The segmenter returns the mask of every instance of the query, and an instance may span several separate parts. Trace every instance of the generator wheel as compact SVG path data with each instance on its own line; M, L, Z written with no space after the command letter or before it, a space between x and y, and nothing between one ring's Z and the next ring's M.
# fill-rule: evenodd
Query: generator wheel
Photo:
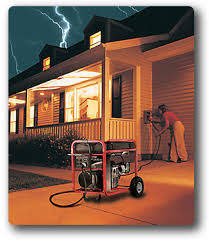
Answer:
M131 180L130 187L130 193L133 195L131 196L137 197L141 197L143 193L144 189L144 185L143 181L141 177L135 176L137 177L135 177Z

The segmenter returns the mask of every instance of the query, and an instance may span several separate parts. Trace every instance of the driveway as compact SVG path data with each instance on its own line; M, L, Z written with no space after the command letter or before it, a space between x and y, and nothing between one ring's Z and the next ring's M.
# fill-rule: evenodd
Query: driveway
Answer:
M24 191L14 192L9 194L9 220L11 224L18 225L189 225L193 223L194 209L194 161L179 164L160 161L155 161L150 165L145 167L141 170L140 175L143 179L145 184L145 191L143 196L138 199L133 197L128 193L123 194L111 197L102 197L101 201L97 202L94 195L88 195L88 201L83 200L78 206L71 208L58 208L52 205L49 201L49 196L56 192L66 191L72 189L72 184L67 184ZM49 176L59 178L71 180L71 171L66 169L60 169L39 167L18 165L11 165L10 168ZM79 199L82 194L76 193L71 193L58 196L53 200L61 204L68 204ZM129 184L132 176L120 178L123 184Z

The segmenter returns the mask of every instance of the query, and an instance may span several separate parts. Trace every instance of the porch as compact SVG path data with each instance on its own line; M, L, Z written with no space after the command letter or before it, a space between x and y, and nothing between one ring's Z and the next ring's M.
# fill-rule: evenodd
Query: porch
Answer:
M47 135L61 137L65 135L69 130L74 130L80 138L91 139L100 139L105 141L109 139L136 139L136 135L137 125L135 116L136 102L135 85L136 87L136 75L135 66L112 59L103 55L101 59L85 66L81 66L73 71L66 71L67 64L63 63L64 73L49 80L33 86L21 92L16 93L10 96L9 102L10 116L10 138L17 138L20 136L36 136ZM52 67L48 72L53 71L55 67Z

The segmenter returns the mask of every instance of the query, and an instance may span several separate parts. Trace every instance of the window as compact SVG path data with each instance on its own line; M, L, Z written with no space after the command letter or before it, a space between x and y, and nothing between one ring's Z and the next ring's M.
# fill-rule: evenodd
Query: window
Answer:
M29 126L32 127L34 126L34 105L33 105L31 106L30 107L30 119Z
M87 86L79 89L77 91L77 119L80 120L85 120L97 118L99 117L99 97L98 84L94 84L94 85Z
M119 77L113 78L112 83L112 117L117 118L121 118L121 76L117 76Z
M14 110L10 112L10 133L16 133L16 110Z
M74 121L74 91L69 91L71 92L66 92L65 97L65 122L69 122Z
M46 57L48 58L43 59L43 71L44 71L50 68L50 57Z
M61 92L60 95L59 111L59 123L64 123L64 116L65 112L64 114L65 102L65 92Z
M101 44L101 31L98 32L90 36L90 49L95 47Z

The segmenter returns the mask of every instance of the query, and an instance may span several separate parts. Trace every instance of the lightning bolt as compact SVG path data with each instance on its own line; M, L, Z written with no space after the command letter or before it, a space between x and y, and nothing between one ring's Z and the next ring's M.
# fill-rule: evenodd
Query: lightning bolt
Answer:
M117 7L120 11L126 15L127 18L128 16L129 15L118 6Z
M62 43L61 41L60 46L61 48L64 43L65 48L67 48L67 44L66 39L68 33L71 27L71 25L66 19L64 15L58 12L58 8L56 5L55 9L55 13L62 18L63 22L66 24L66 28L62 28Z
M131 6L129 6L133 11L138 12L140 12L138 10Z
M75 8L77 7L72 7L73 9L77 14L79 21L80 24L82 24L82 23L79 11Z
M64 15L58 12L58 8L56 5L55 9L55 13L60 17L61 17L61 18L66 25L66 28L64 28L57 22L50 17L50 16L43 12L38 9L34 9L39 12L43 15L45 16L56 25L61 29L62 33L62 42L60 42L60 47L63 47L63 44L65 48L67 48L67 44L66 39L68 33L71 27L70 23L67 21Z
M18 65L16 57L14 54L11 40L10 41L11 52L15 62L16 72L18 75L21 71L18 69Z

